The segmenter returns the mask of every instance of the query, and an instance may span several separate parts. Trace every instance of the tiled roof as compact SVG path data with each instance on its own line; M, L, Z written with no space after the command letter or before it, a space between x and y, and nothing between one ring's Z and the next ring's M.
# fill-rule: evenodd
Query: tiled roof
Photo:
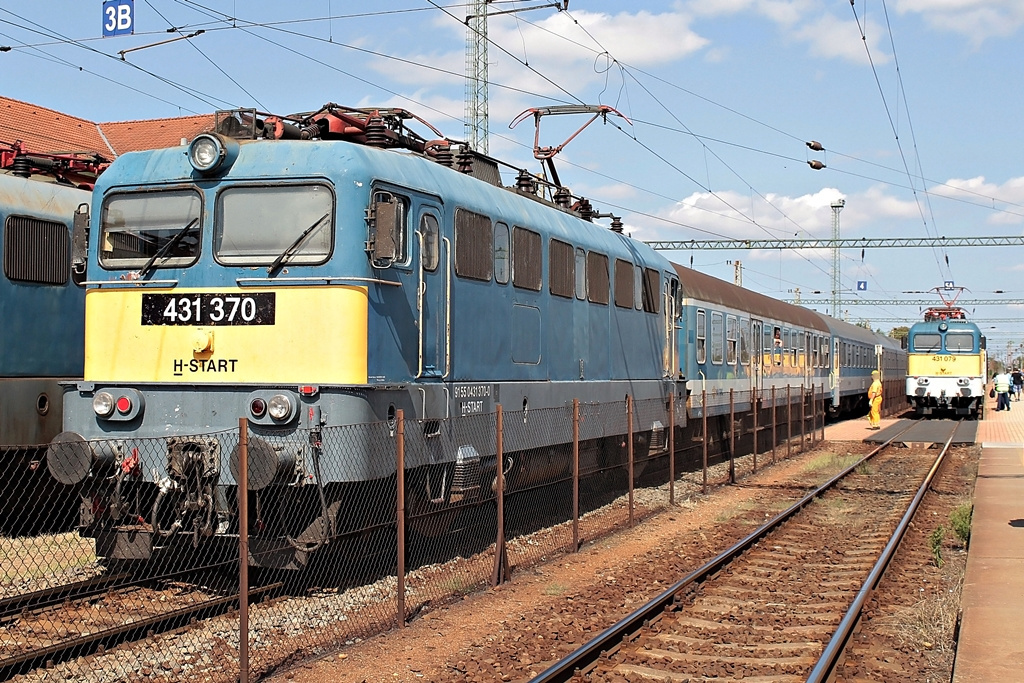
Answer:
M98 125L110 144L119 155L126 152L177 146L192 139L199 133L214 129L214 114L149 120L102 123Z
M50 109L0 96L0 142L12 143L19 140L23 142L26 150L50 153L74 151L85 151L98 153L108 159L116 155L104 141L95 123Z
M0 143L11 143L20 140L27 151L52 153L73 151L94 152L109 159L126 152L181 145L182 139L191 140L197 133L214 128L214 114L148 120L96 123L43 107L0 96Z

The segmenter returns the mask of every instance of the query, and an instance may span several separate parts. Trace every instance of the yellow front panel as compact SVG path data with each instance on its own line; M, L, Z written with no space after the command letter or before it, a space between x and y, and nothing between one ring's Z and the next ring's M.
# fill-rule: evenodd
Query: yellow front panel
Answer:
M141 289L93 289L86 293L85 380L106 382L141 382L316 384L365 384L367 380L367 290L363 287L321 287L247 288ZM275 317L273 325L142 325L142 294L164 294L188 299L202 293L243 297L262 292L274 292Z
M974 354L910 354L908 358L908 375L913 376L954 376L959 377L980 376L983 363L980 355Z

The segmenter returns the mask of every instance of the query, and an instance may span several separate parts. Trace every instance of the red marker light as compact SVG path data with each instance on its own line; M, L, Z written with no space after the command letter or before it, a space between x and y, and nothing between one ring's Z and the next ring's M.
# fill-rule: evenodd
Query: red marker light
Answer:
M116 407L119 412L123 414L126 414L130 412L132 408L132 402L130 398L126 396L122 396L117 399L116 403Z
M267 408L266 402L261 398L254 398L250 404L250 410L253 416L257 418L261 418L265 415Z
M299 387L299 393L303 396L307 396L307 397L316 395L318 392L318 387L311 385L304 385Z

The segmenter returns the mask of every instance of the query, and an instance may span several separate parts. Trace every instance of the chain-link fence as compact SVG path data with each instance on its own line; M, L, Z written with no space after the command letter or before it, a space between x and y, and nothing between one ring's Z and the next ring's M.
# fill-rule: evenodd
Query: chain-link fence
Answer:
M515 572L627 527L708 486L735 481L821 437L825 391L816 387L788 392L744 391L715 397L692 395L687 406L658 399L511 411L441 420L405 420L400 411L393 420L371 424L282 432L241 421L238 430L207 434L69 442L9 452L5 464L5 531L0 540L4 577L0 608L6 631L0 641L0 678L23 674L23 680L238 680L241 672L254 680L301 659L322 654L407 623L421 613L507 578Z

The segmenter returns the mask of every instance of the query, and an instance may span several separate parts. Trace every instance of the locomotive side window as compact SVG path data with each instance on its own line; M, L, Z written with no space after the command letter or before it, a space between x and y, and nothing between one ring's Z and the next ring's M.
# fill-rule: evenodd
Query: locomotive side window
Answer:
M493 239L491 221L487 216L459 208L455 215L455 266L456 274L463 277L490 282L493 262L492 251Z
M643 273L642 288L642 307L645 312L658 314L660 311L660 279L658 271L651 269L644 269Z
M737 360L737 320L735 316L729 315L726 319L726 363L733 366Z
M605 305L609 303L609 282L608 259L607 255L594 252L587 252L587 297L590 302Z
M155 192L113 194L105 200L101 213L99 248L100 264L109 268L141 267L162 250L163 260L155 266L185 266L195 262L199 256L202 212L202 200L199 192L192 190L170 190Z
M642 291L643 287L642 278L642 270L639 266L635 266L633 270L634 274L634 285L633 289L634 295L634 306L636 310L643 310L643 296Z
M697 363L702 364L706 363L706 313L702 310L698 310L696 320L696 357Z
M945 343L946 341L946 351L950 353L974 353L974 338L972 334L968 333L953 333L951 332L946 334Z
M574 266L575 266L574 248L569 244L552 238L549 243L549 287L551 295L572 298L575 284Z
M225 189L217 195L213 242L215 259L220 263L230 265L263 265L277 263L279 259L286 258L289 264L317 264L326 262L332 250L334 229L334 195L326 185L239 186Z
M634 304L634 290L633 267L633 263L620 259L616 259L614 265L614 273L615 279L614 286L615 294L614 301L616 306L623 308L632 308Z
M439 263L439 227L437 219L433 214L424 214L421 220L419 232L422 240L422 253L421 258L423 263L423 267L428 271L432 272L436 270Z
M725 333L723 313L718 312L712 312L711 333L711 361L714 365L723 363Z
M48 285L62 285L67 282L70 270L70 237L66 224L20 216L8 216L4 232L3 273L9 280Z
M577 300L585 300L587 295L586 251L580 247L575 250L575 295Z
M494 280L500 284L507 284L510 278L511 268L511 262L510 235L508 226L503 223L499 222L494 225L493 249L494 269Z
M534 291L540 291L542 287L542 242L540 234L524 228L515 226L512 233L512 278L514 286Z

